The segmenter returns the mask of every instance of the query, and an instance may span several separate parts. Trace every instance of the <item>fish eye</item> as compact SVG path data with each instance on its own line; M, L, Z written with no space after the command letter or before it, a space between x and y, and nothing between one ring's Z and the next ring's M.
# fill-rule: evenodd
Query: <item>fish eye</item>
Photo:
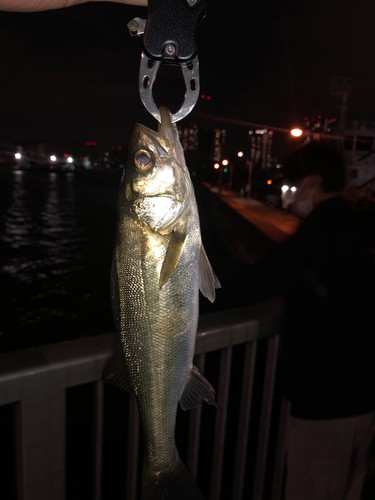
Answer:
M154 164L153 158L150 152L149 152L145 150L140 150L135 153L135 164L136 168L140 171L145 171L151 168Z

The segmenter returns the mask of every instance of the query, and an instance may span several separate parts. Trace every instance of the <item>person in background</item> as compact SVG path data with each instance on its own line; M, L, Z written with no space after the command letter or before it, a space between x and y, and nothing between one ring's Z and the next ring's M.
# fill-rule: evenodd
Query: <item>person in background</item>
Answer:
M286 243L276 246L273 251L263 262L242 268L236 278L230 277L232 289L239 292L235 300L244 303L276 294L283 296L285 311L281 359L283 396L291 403L291 422L287 444L287 472L285 500L360 500L366 469L366 454L375 431L375 360L374 337L375 272L368 231L340 194L345 186L344 161L337 151L322 143L311 143L298 150L285 161L284 170L289 179L294 179L297 189L292 211L304 220L295 234Z

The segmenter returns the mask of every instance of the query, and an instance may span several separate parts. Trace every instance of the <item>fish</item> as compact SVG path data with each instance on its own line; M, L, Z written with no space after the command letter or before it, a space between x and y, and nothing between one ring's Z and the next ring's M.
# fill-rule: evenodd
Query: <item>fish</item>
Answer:
M113 355L103 372L103 380L121 389L136 394L144 445L143 455L141 499L205 500L201 492L179 457L175 441L175 427L178 403L184 411L200 405L204 402L216 406L214 389L193 364L199 309L199 289L212 303L215 299L215 289L221 285L213 270L203 246L194 189L185 160L176 125L172 124L170 110L161 106L159 130L155 131L139 123L135 124L129 141L128 155L119 190L116 233L111 282L112 307L118 336Z

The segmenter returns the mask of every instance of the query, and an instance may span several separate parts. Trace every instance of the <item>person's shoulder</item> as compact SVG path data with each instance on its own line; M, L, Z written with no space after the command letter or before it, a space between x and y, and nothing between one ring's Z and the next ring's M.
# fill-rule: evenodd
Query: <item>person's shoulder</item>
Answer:
M318 204L314 209L311 214L312 218L321 219L322 224L328 223L329 224L335 222L336 224L343 220L344 223L355 222L356 218L357 218L355 213L352 209L348 201L343 198L339 196L335 196L324 201Z

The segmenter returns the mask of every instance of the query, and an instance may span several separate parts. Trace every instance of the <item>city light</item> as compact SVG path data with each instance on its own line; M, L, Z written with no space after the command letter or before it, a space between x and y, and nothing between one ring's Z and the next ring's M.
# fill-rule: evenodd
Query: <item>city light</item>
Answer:
M220 164L219 163L215 163L214 166L215 169L219 169L220 168Z
M72 157L68 157L67 159L68 163L72 163L73 162L73 158Z
M300 137L302 134L303 133L301 129L295 128L296 129L292 129L290 133L291 133L292 136L296 137Z
M245 154L241 151L239 151L237 155L239 156L237 157L243 157L243 154Z
M223 165L226 166L228 165L229 161L226 159L225 158L222 162Z
M291 189L292 192L296 192L297 188L294 186L292 186Z
M268 185L271 185L272 184L272 180L270 178L267 182Z
M16 159L21 159L21 154L20 153L16 153L15 156Z
M51 155L50 158L50 160L54 162L54 161L58 160L57 159L55 155Z
M282 193L283 191L284 193L289 190L289 186L285 185L283 185L281 189L282 189Z

